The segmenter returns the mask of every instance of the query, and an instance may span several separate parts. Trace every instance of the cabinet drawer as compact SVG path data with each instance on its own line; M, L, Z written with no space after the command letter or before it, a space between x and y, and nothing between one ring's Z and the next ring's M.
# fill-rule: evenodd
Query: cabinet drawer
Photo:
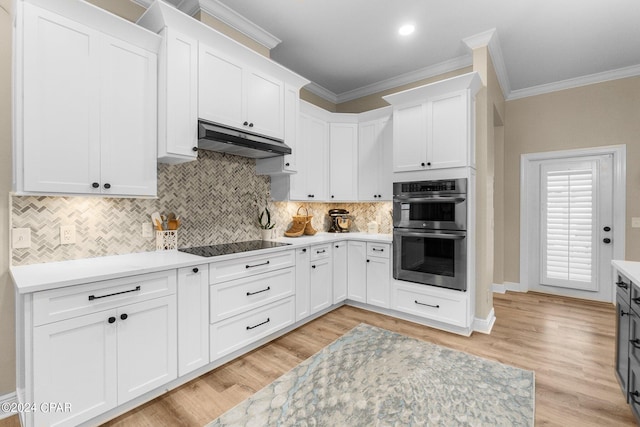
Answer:
M212 362L219 358L254 342L266 336L294 323L295 319L295 306L293 296L283 300L277 301L265 306L211 325L210 330L210 353Z
M621 297L624 301L630 304L630 291L632 286L630 280L626 276L617 271L616 276L617 277L616 282L617 295Z
M160 272L104 281L34 293L33 300L34 326L70 318L120 306L129 303L138 302L176 293L176 269Z
M436 289L431 289L426 285L411 285L397 284L397 281L393 286L392 308L407 313L458 326L467 327L467 300L464 294L458 295L444 291L440 291Z
M287 250L273 253L239 258L225 261L210 263L210 275L209 284L215 284L251 276L258 274L293 266L295 262L294 250Z
M213 323L274 301L294 294L295 278L295 268L288 268L245 278L210 286L210 321Z
M314 261L326 258L331 255L331 244L316 245L311 247L310 250L311 252L310 257L310 261Z
M389 259L391 250L390 249L390 245L382 243L383 244L377 243L367 243L367 257L373 257L384 258Z
M638 315L640 315L640 286L632 282L631 282L629 287L630 291L630 309L634 311Z

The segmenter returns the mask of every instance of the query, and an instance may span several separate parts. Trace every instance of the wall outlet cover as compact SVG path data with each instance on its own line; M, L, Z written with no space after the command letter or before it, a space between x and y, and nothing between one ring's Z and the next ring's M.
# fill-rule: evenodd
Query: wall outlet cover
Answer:
M31 244L31 228L12 228L12 248L17 249L30 248Z
M153 231L153 226L151 222L142 222L141 225L141 233L143 238L151 238L154 236Z
M632 228L640 228L640 217L632 217L632 222L631 224Z
M76 232L75 225L64 225L60 227L60 245L71 244L76 244Z

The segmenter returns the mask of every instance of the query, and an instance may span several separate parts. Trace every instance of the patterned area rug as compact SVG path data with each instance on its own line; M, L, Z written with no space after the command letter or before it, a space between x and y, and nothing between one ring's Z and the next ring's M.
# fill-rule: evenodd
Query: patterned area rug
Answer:
M534 373L422 341L365 324L361 324L237 406L213 421L209 426L371 426L534 426Z

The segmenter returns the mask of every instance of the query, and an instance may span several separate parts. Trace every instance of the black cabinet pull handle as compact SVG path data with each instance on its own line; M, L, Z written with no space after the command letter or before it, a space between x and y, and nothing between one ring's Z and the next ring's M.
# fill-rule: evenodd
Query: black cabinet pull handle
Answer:
M108 319L108 323L112 324L113 323L116 321L116 318L112 316L113 317L109 317Z
M141 286L139 285L135 288L130 290L119 292L114 293L100 296L90 295L88 296L88 300L91 301L97 299L104 298L108 297L122 294L127 293L139 291L141 290Z
M192 148L192 151L197 152L198 151L198 147L193 146L195 147Z
M373 251L384 252L384 249L382 249L372 248Z
M631 313L629 312L624 312L622 309L620 312L620 317L623 317L624 315L628 315Z
M640 350L640 339L634 339L629 341L634 348L639 348Z
M246 295L249 296L258 294L264 292L269 291L271 289L269 285L268 287L262 290L254 292L247 292Z
M126 320L128 317L129 316L125 313L123 313L122 315L121 313L120 319L122 320Z
M640 405L640 400L639 402L636 398L640 396L640 393L637 391L632 392L634 393L630 393L631 398L634 402L636 404Z
M92 182L92 187L95 188L99 188L99 184L98 182L94 182L93 184Z
M414 300L415 304L426 306L434 308L440 308L440 306L438 305L433 305L425 303L419 302L418 300Z
M616 285L621 288L626 289L628 289L628 284L624 282L620 281L615 283L617 284Z
M199 270L197 267L192 269L193 273L198 273L199 271Z
M635 297L637 298L632 298L632 301L636 303L636 304L640 304L640 297Z
M249 330L253 329L260 326L270 322L270 318L267 318L267 320L258 324L257 324L253 326L247 326L246 329Z
M246 269L252 268L260 266L269 265L270 263L269 259L268 261L267 261L263 263L252 265L246 265Z
M318 250L316 251L318 255L319 254L324 253L327 251L323 249L324 250Z

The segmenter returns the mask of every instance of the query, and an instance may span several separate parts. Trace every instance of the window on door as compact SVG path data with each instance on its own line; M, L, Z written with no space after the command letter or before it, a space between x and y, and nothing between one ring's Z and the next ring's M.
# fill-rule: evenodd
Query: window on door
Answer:
M597 263L595 241L596 232L596 203L597 161L583 161L560 164L547 164L541 166L541 266L541 284L589 290L594 288Z

